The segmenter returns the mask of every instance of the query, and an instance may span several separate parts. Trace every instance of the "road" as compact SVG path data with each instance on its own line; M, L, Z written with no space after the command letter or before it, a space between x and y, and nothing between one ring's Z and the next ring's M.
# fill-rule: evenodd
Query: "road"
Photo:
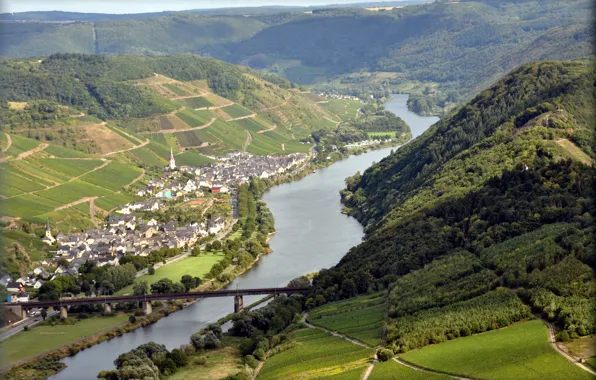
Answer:
M3 341L20 332L23 331L25 326L31 327L37 325L44 319L40 316L36 316L34 317L30 317L26 319L13 328L0 334L0 341ZM58 310L55 311L49 312L48 311L47 318L59 314Z

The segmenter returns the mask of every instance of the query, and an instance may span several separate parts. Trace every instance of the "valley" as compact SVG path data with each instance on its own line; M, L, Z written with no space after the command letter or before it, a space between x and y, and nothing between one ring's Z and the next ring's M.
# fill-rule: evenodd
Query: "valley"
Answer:
M303 6L264 6L173 11L110 14L131 4L106 4L96 13L98 0L80 6L90 12L40 11L36 5L10 3L11 11L0 18L0 148L0 352L0 377L10 380L144 379L149 380L216 379L225 380L292 379L459 379L472 380L591 379L595 377L596 295L595 192L596 129L593 4L590 0L413 0Z

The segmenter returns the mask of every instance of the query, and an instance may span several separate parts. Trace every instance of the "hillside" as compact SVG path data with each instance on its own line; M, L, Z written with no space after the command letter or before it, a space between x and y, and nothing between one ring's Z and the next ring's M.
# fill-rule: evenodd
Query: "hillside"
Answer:
M270 7L204 11L209 15L190 11L174 13L136 15L125 18L117 15L69 14L35 13L3 17L8 21L18 17L28 20L35 18L64 20L60 23L0 21L0 37L3 42L0 54L5 57L25 57L46 55L57 52L111 54L163 54L190 53L200 54L277 73L297 83L314 84L323 89L339 90L355 95L389 89L424 95L436 107L427 111L434 113L470 98L519 65L539 60L555 59L564 60L590 57L593 53L594 29L590 17L594 9L591 0L529 0L519 1L466 0L457 2L445 1L383 9L357 4L352 9L342 6L298 9Z
M365 171L348 179L342 198L351 213L366 225L367 239L348 253L335 268L321 272L314 280L315 294L329 301L379 289L389 289L387 343L395 352L404 352L431 344L493 329L532 317L532 311L554 323L560 340L595 333L593 296L596 289L593 216L594 140L594 75L589 63L567 62L544 62L522 66L429 129L421 136Z
M146 151L152 149L160 158L165 157L155 150L168 151L170 146L177 152L191 150L210 156L223 155L232 151L243 150L256 154L308 152L310 145L297 142L322 128L334 128L342 119L344 111L350 118L356 117L356 111L363 103L347 100L322 101L283 79L219 61L187 55L153 58L137 56L116 56L110 57L69 54L56 54L42 60L8 60L0 62L1 93L0 100L5 102L0 110L0 117L5 131L97 155L104 155L127 151L134 155L154 155ZM154 157L144 163L142 157L132 163L158 166L164 162Z

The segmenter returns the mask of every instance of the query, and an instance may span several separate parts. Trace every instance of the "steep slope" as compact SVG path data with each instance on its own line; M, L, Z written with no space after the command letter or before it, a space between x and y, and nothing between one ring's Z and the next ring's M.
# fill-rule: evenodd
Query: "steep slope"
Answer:
M110 57L72 54L56 54L39 61L17 60L3 61L0 65L1 91L0 100L5 102L0 110L3 127L10 132L80 150L93 154L107 154L135 149L150 149L139 146L151 140L178 150L194 149L209 155L221 155L242 148L250 133L248 151L257 154L307 152L311 146L297 142L316 130L335 127L333 120L336 116L288 81L271 75L260 74L252 70L215 60L186 55L168 57L114 56ZM357 105L349 116L353 118L360 102L345 100L338 103Z
M419 138L360 174L346 180L349 188L341 193L352 214L367 225L367 240L350 251L336 267L320 273L314 280L315 292L330 300L386 287L390 288L387 342L398 352L500 327L532 317L532 309L555 323L565 337L596 333L594 304L590 300L596 290L593 217L594 133L594 75L588 63L568 62L543 62L520 67L457 111L436 124ZM591 159L579 161L576 149Z

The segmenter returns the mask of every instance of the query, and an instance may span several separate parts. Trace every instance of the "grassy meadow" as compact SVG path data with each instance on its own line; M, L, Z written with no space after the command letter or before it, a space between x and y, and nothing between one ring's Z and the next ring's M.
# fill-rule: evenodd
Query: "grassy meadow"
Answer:
M214 254L205 254L195 257L187 257L159 268L156 270L154 275L143 275L137 278L135 282L145 281L150 285L163 278L168 278L175 282L179 282L181 277L186 274L192 275L194 277L202 277L212 269L210 268L224 257L222 252L218 252ZM118 291L116 295L132 294L133 284Z
M371 374L368 379L371 380L389 380L396 379L419 380L445 380L454 379L451 376L431 373L412 369L393 360L390 360L386 362L378 362L375 366Z
M379 294L364 296L327 304L318 308L313 309L309 314L309 322L326 328L330 330L339 332L359 340L373 346L381 344L381 334L386 306L386 297Z
M73 342L86 336L92 335L106 329L114 327L127 321L128 317L124 315L120 316L106 317L94 317L78 321L75 325L40 326L34 327L28 331L20 333L1 342L0 343L0 351L4 354L0 356L0 367L31 357L38 355L46 351L56 349L66 344Z
M491 380L544 379L556 380L593 379L593 376L570 363L553 349L548 342L548 329L539 319L527 322L518 323L505 328L471 336L457 339L411 351L399 356L407 361L423 367L459 375Z
M299 378L326 378L330 376L337 376L333 378L354 378L355 372L362 374L371 361L374 351L351 343L345 340L318 329L303 329L295 332L291 340L295 345L289 349L268 358L265 362L262 369L257 378L265 380L272 379Z

